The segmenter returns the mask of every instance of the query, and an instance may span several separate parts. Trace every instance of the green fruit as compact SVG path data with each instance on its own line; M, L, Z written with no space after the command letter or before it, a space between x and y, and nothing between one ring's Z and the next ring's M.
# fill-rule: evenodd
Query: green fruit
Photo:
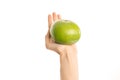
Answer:
M63 44L73 44L77 42L80 38L81 34L80 31L80 27L79 29L78 25L73 22L69 20L58 20L60 21L56 21L51 27L50 32L51 36L55 41L56 43Z

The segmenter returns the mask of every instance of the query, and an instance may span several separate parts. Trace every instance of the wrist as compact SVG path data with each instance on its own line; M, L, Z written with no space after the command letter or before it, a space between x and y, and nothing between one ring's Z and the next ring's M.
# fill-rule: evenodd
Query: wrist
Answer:
M68 48L64 48L64 50L60 51L60 56L69 55L73 56L76 55L77 55L77 49L74 47L70 48L72 47L66 47Z

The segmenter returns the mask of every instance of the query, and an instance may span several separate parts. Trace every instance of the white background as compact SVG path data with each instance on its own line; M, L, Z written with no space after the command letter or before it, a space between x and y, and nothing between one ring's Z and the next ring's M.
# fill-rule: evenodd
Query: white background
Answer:
M49 13L56 12L62 15L62 18L71 20L75 22L80 26L82 34L80 41L77 44L78 48L79 70L79 75L80 79L78 80L120 80L120 4L119 0L0 0L0 80L59 80L60 78L59 70L60 66L59 61L59 55L52 51L48 50L45 48L45 44L44 37L47 31L47 16Z

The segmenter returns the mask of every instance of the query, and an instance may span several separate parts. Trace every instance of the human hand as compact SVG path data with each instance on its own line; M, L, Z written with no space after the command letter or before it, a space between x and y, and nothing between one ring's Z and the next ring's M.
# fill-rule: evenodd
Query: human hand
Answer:
M50 13L48 16L48 31L45 37L46 48L54 51L61 55L67 53L77 53L76 46L75 44L69 45L64 45L55 43L55 42L52 38L50 34L50 28L53 26L51 26L56 20L60 20L61 18L62 17L58 14L55 13L55 12L51 15Z

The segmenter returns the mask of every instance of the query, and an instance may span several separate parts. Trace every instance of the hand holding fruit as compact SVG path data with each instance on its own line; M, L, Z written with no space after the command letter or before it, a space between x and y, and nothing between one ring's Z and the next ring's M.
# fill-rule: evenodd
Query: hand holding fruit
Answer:
M70 51L71 52L76 53L76 47L74 43L78 41L80 37L80 31L78 27L75 23L71 23L70 21L65 20L62 22L66 25L65 21L67 21L69 25L73 25L68 27L63 31L62 30L63 30L60 25L59 28L60 29L61 29L61 30L59 30L56 29L55 27L56 25L52 23L59 21L61 20L61 16L56 14L56 13L51 14L53 15L48 15L48 30L47 34L45 38L46 44L46 48L54 51L60 54L62 54L66 52L66 51ZM66 33L67 28L69 31L66 35L63 34ZM64 36L62 38L60 34L59 34L60 32L61 31L61 33L63 33L62 35ZM58 31L59 33L57 33L53 30L56 30ZM68 36L69 34L73 36L67 37L67 34ZM71 44L69 45L63 45L65 44ZM64 40L65 37L67 41ZM70 29L73 28L75 29ZM52 25L53 24L53 27Z

